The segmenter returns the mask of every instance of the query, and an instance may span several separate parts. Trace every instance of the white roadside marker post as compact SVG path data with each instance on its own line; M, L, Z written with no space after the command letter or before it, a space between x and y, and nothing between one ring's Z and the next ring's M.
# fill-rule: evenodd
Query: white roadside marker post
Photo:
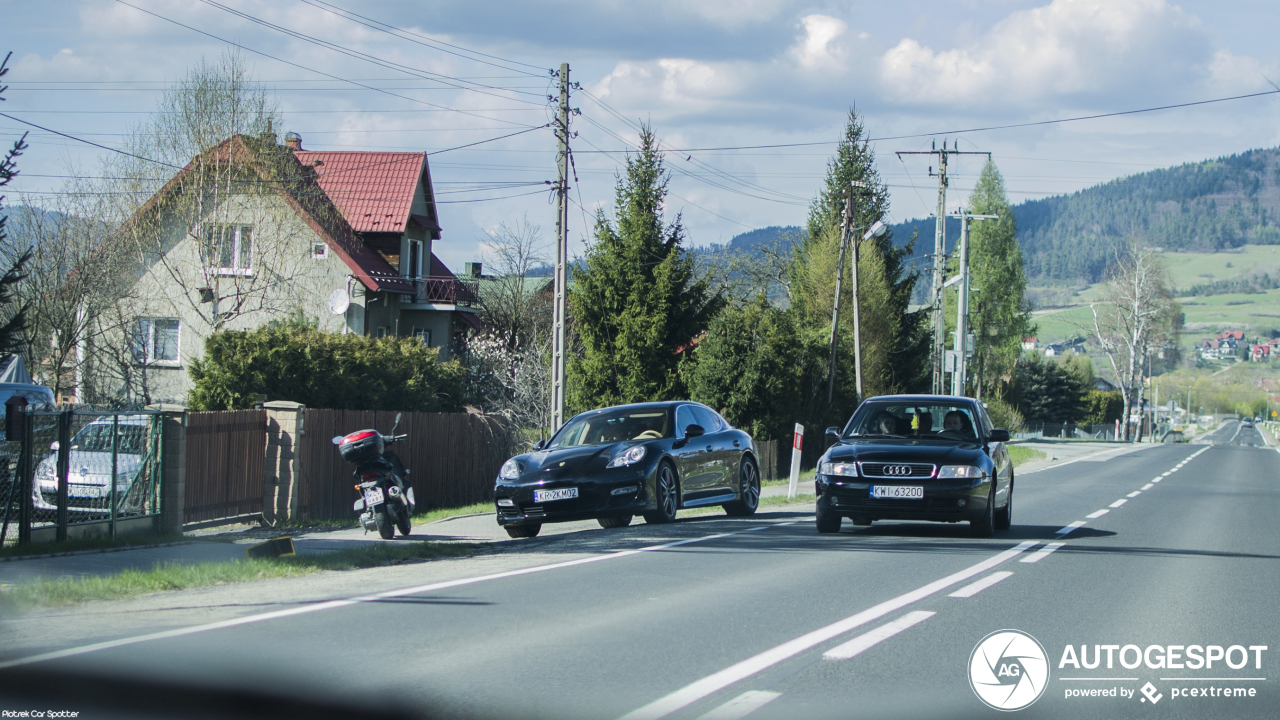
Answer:
M788 500L793 499L797 496L800 471L801 455L804 431L804 426L798 423L795 426L789 480Z

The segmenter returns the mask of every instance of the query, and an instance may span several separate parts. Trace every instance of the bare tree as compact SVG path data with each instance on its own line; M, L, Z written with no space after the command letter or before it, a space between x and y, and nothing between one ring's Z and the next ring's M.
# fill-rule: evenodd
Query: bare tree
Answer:
M1128 420L1133 407L1140 407L1142 396L1142 379L1149 354L1175 331L1174 319L1177 315L1177 306L1169 289L1166 272L1159 258L1155 253L1132 244L1117 249L1115 261L1108 273L1109 278L1105 306L1090 304L1094 320L1094 332L1116 376L1124 398L1125 439L1131 439Z
M529 272L546 262L546 244L541 235L541 230L526 217L511 225L504 223L494 232L486 232L486 261L491 272L479 285L484 322L515 345L530 340L538 327L549 327L551 309L549 296L541 290L551 279L542 277L530 277Z

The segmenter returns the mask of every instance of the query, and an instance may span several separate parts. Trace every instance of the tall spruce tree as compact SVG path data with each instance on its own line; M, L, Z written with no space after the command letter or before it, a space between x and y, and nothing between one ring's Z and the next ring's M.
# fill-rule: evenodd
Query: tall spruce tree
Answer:
M683 246L685 235L680 213L669 223L664 220L664 203L670 178L650 126L642 127L638 152L627 158L625 172L617 181L613 220L602 211L597 212L593 242L588 246L583 267L573 267L568 300L582 350L572 355L568 369L568 406L577 411L613 404L681 398L687 394L680 372L680 351L705 330L723 303L695 274L693 260Z
M808 421L816 424L842 422L858 401L855 384L849 260L843 269L841 325L837 337L836 393L831 406L826 405L827 354L836 270L840 247L840 225L844 207L854 180L866 184L854 193L852 238L857 242L865 230L888 213L888 192L875 167L875 152L867 143L865 127L855 108L851 110L835 156L829 161L825 184L811 204L806 234L795 248L789 273L792 307L810 353L819 353L822 361L810 364L821 372L810 372L803 389ZM905 259L910 255L911 241L901 248L895 245L891 232L860 242L859 285L864 388L865 396L921 390L928 383L928 330L922 314L907 311L917 274L906 270Z
M1021 351L1022 339L1035 333L1028 302L1025 295L1026 281L1022 252L1017 237L1015 218L1007 197L1003 177L994 163L988 160L970 197L970 212L974 214L997 215L999 219L972 222L970 233L971 286L978 289L979 311L970 313L970 323L976 338L972 363L975 393L980 397L986 394L1000 397L1010 381Z

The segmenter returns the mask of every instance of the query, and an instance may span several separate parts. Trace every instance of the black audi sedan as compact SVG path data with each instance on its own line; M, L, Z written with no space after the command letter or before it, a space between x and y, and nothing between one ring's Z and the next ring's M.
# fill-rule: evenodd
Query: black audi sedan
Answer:
M712 409L696 403L679 401L626 405L588 411L571 418L550 439L537 444L533 452L508 459L501 468L494 492L498 521L513 538L536 537L544 523L596 519L605 528L626 527L637 513L649 523L673 522L679 508L722 505L730 515L752 515L758 507L760 491L757 451L750 435L732 427Z
M1014 484L1013 469L1006 443L1011 439L1007 430L994 428L984 406L973 398L923 395L902 395L871 398L861 404L843 430L829 427L826 435L836 441L821 457L816 476L817 503L816 523L819 533L837 533L845 516L856 525L868 525L880 519L968 522L973 536L988 537L996 530L1010 528Z

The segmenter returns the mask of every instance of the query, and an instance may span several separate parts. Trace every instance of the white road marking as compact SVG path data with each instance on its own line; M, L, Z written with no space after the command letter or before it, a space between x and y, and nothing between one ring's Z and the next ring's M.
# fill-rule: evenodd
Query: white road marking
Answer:
M1141 488L1141 490L1147 490L1153 487L1153 483L1148 483Z
M1237 431L1228 442L1228 444L1234 442L1239 434L1243 428L1243 423L1238 423Z
M1133 498L1141 494L1141 493L1140 489L1139 491L1135 491L1128 494L1127 497L1129 498Z
M1112 503L1109 507L1113 508L1117 508L1123 505L1129 501L1122 498Z
M739 720L780 696L782 693L767 691L749 691L701 716L698 720Z
M1169 472L1162 473L1161 477L1167 477L1173 473L1173 471L1167 471Z
M767 529L783 523L771 523L742 530L682 540L638 549L621 551L579 559L503 572L388 591L376 594L323 602L216 622L97 643L1 662L0 669L74 656L151 641L181 637L216 630L246 625L386 599L406 596L501 579L608 560Z
M1089 519L1095 519L1100 517L1110 512L1110 509L1102 509L1090 514L1086 516Z
M1161 477L1156 477L1158 478L1154 478L1151 482L1153 483L1157 483L1161 482L1163 478Z
M986 571L1037 545L1039 541L1027 541L965 569L862 611L851 616L772 648L694 682L666 696L652 702L624 716L623 720L658 720L720 690L847 632Z
M1065 535L1070 533L1086 524L1086 521L1076 521L1058 530L1055 534L1060 535Z
M885 640L935 615L934 611L914 611L876 629L855 638L824 653L823 658L829 660L844 660L852 658Z
M1013 573L1008 571L998 571L951 594L949 597L956 598L968 598L997 583L1013 575Z
M1018 473L1019 476L1022 476L1039 472L1046 470L1055 469L1077 462L1089 460L1096 457L1125 450L1131 451L1135 449L1124 445L1123 447L1102 451L1064 462Z
M1035 553L1027 557L1021 559L1021 563L1036 563L1043 559L1056 550L1064 546L1066 543L1050 543Z

